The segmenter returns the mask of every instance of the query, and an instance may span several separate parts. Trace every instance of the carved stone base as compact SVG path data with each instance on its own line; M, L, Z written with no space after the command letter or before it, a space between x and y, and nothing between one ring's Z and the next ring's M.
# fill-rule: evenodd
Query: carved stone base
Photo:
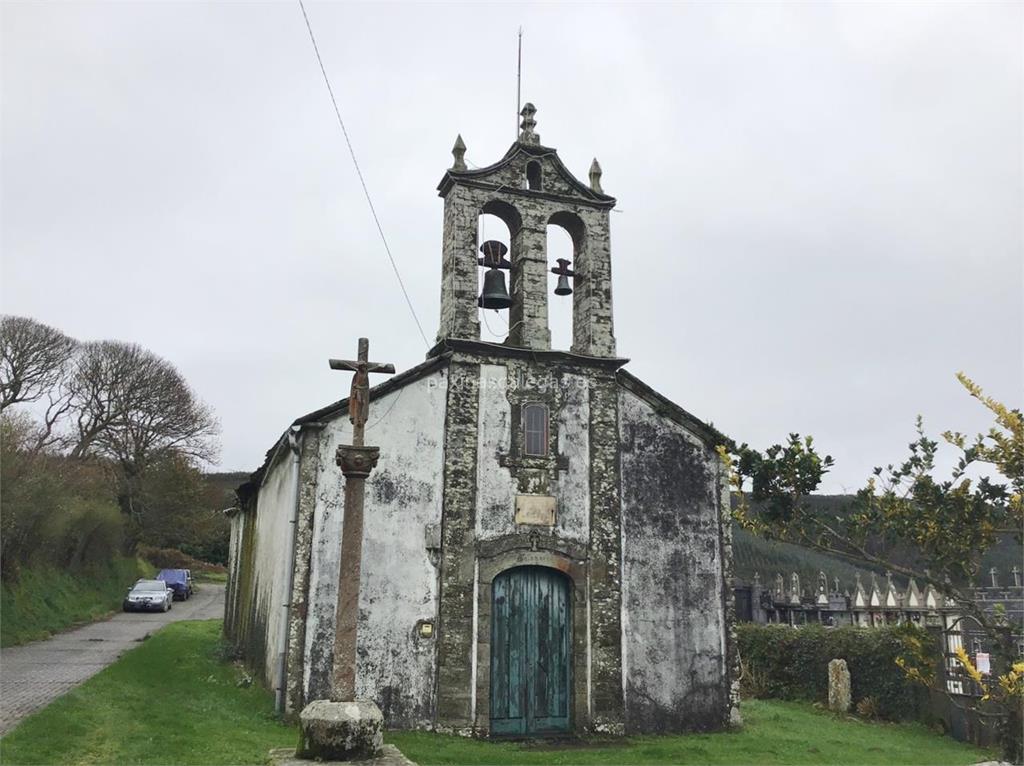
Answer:
M334 702L326 700L315 700L307 705L300 715L300 739L296 754L301 759L324 761L343 761L366 760L380 755L383 742L383 716L378 707L370 701Z

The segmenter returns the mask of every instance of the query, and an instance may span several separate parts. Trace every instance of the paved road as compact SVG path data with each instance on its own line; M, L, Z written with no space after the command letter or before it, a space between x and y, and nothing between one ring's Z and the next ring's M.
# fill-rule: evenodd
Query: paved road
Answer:
M145 637L170 622L182 620L219 618L223 616L224 585L203 583L189 601L175 603L171 611L164 613L125 613L30 644L0 650L0 735L7 733L23 718L48 704L113 662L125 651L135 646Z

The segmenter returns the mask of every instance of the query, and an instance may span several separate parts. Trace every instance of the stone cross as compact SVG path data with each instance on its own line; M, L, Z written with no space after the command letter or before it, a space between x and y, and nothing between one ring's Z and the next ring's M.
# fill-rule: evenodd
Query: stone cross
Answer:
M993 566L989 571L993 588L998 588L998 572L997 568Z
M1021 572L1018 566L1014 565L1015 566L1011 569L1011 573L1013 577L1013 583L1015 587L1019 587L1021 584L1021 578L1020 576Z
M364 432L369 410L369 373L395 373L393 364L368 361L368 339L360 338L358 344L358 358L354 361L330 359L329 364L333 370L349 370L354 372L349 398L349 418L353 425L352 444L338 446L335 459L345 477L343 526L341 546L341 565L339 575L333 660L332 700L338 702L355 701L355 691L358 607L360 589L365 481L377 462L380 448L364 446Z

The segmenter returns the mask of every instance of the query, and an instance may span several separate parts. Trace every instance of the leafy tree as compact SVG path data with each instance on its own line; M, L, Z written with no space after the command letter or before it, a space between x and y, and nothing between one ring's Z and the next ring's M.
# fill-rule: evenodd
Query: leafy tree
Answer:
M27 317L4 316L0 328L0 424L3 453L0 462L3 514L0 520L0 554L4 576L16 574L18 566L45 559L63 566L77 566L93 554L120 548L126 538L130 548L140 540L218 552L226 532L218 498L209 497L198 464L216 459L219 423L173 364L136 344L111 341L79 343L53 328ZM34 405L21 410L14 405Z
M869 562L934 586L980 626L991 639L999 692L982 700L983 711L1000 718L1006 756L1018 763L1022 758L1021 726L1024 685L1020 681L1012 629L1000 615L987 613L968 585L978 573L983 555L1005 535L1012 535L1021 544L1024 531L1024 419L1021 412L986 396L978 385L961 373L957 377L968 392L991 412L995 422L987 432L970 439L959 432L945 431L943 440L959 452L958 462L948 477L938 477L935 462L939 441L928 438L918 417L918 438L909 445L909 454L903 462L877 469L845 514L823 513L806 499L833 464L832 457L817 454L812 438L791 434L785 445L774 445L762 453L745 445L720 448L720 455L730 470L734 489L742 495L735 514L742 525L760 534L804 545L853 560ZM910 546L911 558L890 556L895 548Z

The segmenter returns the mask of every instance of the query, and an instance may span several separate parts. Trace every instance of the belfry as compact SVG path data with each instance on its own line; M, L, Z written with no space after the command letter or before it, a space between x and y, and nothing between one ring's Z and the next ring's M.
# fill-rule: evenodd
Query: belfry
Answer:
M443 204L439 333L424 362L378 383L370 392L367 436L380 450L378 463L366 479L362 527L362 574L351 586L359 608L339 616L338 582L344 566L343 524L345 492L334 454L353 437L347 398L302 416L273 444L264 463L239 490L239 511L233 516L226 633L291 714L330 694L336 625L341 618L356 625L355 696L376 703L390 729L428 729L480 736L541 736L589 732L619 734L718 729L737 721L728 485L714 449L725 437L626 371L627 360L617 356L613 322L610 214L617 201L602 190L602 169L595 159L586 184L577 179L536 132L535 107L525 105L518 139L496 164L469 169L461 135L438 188ZM552 349L548 300L572 302L572 347ZM507 336L502 343L481 340L481 311L507 311ZM564 228L572 241L572 258L550 259L546 248L549 226ZM480 239L482 215L498 216L508 229L508 242ZM549 274L559 281L549 295Z

